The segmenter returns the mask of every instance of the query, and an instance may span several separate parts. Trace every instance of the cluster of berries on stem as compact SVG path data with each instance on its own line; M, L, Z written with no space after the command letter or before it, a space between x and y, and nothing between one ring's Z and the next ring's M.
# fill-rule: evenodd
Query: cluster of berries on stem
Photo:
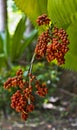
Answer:
M11 107L21 114L22 119L26 120L28 117L29 113L33 111L35 106L34 105L36 94L42 97L46 96L46 95L48 92L48 88L47 88L45 83L41 83L39 82L41 81L37 80L36 76L32 74L32 70L33 64L35 57L38 59L45 57L46 58L48 62L50 62L54 60L57 60L57 62L60 66L61 65L65 63L65 59L64 57L68 50L69 50L68 45L69 43L68 36L63 28L60 29L56 27L52 24L50 24L50 20L46 14L43 14L37 18L37 22L38 26L46 26L46 28L44 32L42 32L38 38L38 39L33 56L31 62L30 67L27 76L26 80L25 78L24 78L22 69L20 69L16 72L16 76L11 78L8 78L6 82L4 84L4 88L7 89L12 88L16 88L16 92L12 95L11 100Z
M37 22L38 26L47 26L46 30L39 35L41 36L39 36L35 50L36 57L39 58L45 57L46 58L48 62L50 62L54 60L57 60L58 65L61 65L65 63L65 59L64 57L66 53L67 53L69 49L68 45L69 43L68 36L65 31L64 29L56 27L52 24L50 24L50 20L47 16L47 15L44 14L44 15L38 17Z
M35 99L35 95L37 94L39 96L43 97L48 93L48 89L46 88L46 84L41 84L32 73L28 73L27 77L29 78L25 80L23 76L23 72L22 69L20 69L16 72L16 76L12 78L8 78L6 82L4 84L4 88L6 89L17 88L16 92L12 95L11 100L11 107L21 114L22 119L26 120L28 117L29 113L33 111L35 107L34 105Z
M38 25L38 26L45 25L43 24L48 25L50 23L50 19L48 18L46 14L42 14L44 15L39 16L36 21Z

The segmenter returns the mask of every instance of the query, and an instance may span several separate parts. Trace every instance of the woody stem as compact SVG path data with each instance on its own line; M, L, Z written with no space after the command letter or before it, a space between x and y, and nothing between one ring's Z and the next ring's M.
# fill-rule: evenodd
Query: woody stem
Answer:
M31 75L32 71L33 64L35 57L35 52L32 57L30 65L29 72ZM29 75L29 86L31 86L31 80L30 82L31 77Z

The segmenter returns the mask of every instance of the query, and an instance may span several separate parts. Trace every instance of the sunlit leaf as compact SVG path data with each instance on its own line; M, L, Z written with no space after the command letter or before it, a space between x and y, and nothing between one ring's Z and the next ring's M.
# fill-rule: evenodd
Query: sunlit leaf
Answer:
M6 54L7 52L7 57L9 57L11 52L10 53L11 49L11 36L10 36L8 28L6 28L5 33L4 44L6 53L5 51Z
M35 38L37 34L37 30L33 30L29 35L30 36L26 36L24 40L24 43L20 44L20 45L17 50L16 57L19 58L22 54L27 46L32 43L33 39L35 39Z
M26 28L25 24L26 18L24 17L22 17L17 25L16 29L13 36L11 46L11 60L13 61L14 60L16 56L16 52L18 48L20 45L21 41L23 38L23 34Z
M0 53L3 53L3 36L2 35L4 34L0 33Z
M57 24L57 25L63 27L61 26L66 26L67 27L70 23L71 25L71 22L75 21L77 17L76 15L77 9L77 0L72 1L74 0L48 0L48 13L53 22Z
M47 0L14 0L17 6L30 18L33 23L37 23L35 22L38 16L44 13L47 13Z
M0 58L1 58L5 57L4 53L0 53Z
M69 45L70 49L67 54L65 60L66 58L66 62L64 66L65 67L69 69L77 71L77 21L76 21L72 24L71 24L67 30L67 32L69 36L70 44Z
M2 68L6 66L5 58L4 54L0 54L0 72Z

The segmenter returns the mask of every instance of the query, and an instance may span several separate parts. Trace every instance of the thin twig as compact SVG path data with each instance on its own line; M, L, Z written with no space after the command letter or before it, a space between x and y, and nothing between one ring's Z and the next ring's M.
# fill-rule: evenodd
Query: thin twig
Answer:
M30 64L30 68L29 73L33 72L32 71L33 64L35 57L35 53L34 53Z
M32 72L33 64L35 57L35 52L32 57L29 69L28 74L30 73L31 75ZM31 86L31 79L30 81L31 78L29 74L29 86ZM30 102L30 98L28 98L28 104L30 104L31 100Z
M30 73L31 75L32 71L33 64L35 57L35 52L32 57L31 64L30 62L30 67L28 73ZM31 82L30 79L31 77L29 75L29 86L31 86Z

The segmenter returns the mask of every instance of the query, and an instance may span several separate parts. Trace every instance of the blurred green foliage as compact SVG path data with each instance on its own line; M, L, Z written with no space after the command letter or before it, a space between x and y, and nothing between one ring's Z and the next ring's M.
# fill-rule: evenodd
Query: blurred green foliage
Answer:
M34 39L37 35L37 30L33 30L28 36L24 36L25 30L26 32L26 28L25 21L26 23L26 18L27 17L23 16L22 17L19 21L16 27L15 31L13 35L12 34L11 36L9 32L7 28L5 33L0 33L0 62L1 60L0 68L0 70L2 66L3 68L3 64L4 64L9 67L12 67L15 62L16 64L16 62L22 55L25 49Z
M44 61L41 62L41 61L34 63L33 68L33 72L36 76L39 81L46 84L46 85L48 89L48 93L45 97L41 98L40 96L40 99L37 95L36 98L36 107L38 107L40 109L41 108L43 103L46 102L46 104L49 100L49 99L53 94L56 90L57 88L57 84L60 79L61 71L58 66L57 66L54 64L49 64L48 62Z

